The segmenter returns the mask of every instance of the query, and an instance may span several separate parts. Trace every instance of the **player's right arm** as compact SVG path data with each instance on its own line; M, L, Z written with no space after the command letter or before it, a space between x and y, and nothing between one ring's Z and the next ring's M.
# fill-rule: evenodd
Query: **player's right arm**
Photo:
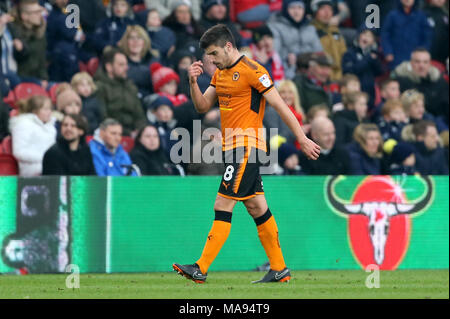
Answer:
M210 85L203 95L197 83L197 79L203 72L203 63L200 61L196 61L188 68L188 72L190 87L191 98L193 101L196 111L200 113L206 113L215 103L217 99L216 91L215 87L211 86Z

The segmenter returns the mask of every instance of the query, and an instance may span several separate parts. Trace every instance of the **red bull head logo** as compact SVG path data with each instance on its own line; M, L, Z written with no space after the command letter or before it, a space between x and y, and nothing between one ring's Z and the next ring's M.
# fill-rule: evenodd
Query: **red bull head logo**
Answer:
M427 176L410 178L419 178L425 185L424 195L415 201L411 201L406 198L404 189L389 176L369 176L363 180L354 193L351 202L346 202L336 196L334 189L343 176L334 176L329 178L326 184L326 196L331 207L338 214L348 218L348 231L351 248L357 260L364 269L371 264L377 264L381 270L395 270L401 262L408 248L411 228L409 219L412 215L424 211L431 204L433 196L433 187L431 178Z

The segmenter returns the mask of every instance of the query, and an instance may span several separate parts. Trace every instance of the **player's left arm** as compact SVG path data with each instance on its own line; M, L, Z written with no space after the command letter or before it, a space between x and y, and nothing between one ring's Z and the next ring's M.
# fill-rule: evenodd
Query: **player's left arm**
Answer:
M280 116L283 121L291 130L295 135L299 143L300 143L301 149L309 159L315 160L319 157L320 153L320 147L306 136L301 127L298 121L292 112L284 101L279 94L276 88L272 88L263 94L263 95L267 102L269 104L275 109Z

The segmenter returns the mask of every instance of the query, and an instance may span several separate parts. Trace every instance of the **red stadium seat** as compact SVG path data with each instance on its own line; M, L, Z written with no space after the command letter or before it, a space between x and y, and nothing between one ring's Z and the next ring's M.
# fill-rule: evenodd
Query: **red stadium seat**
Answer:
M61 84L56 84L54 85L50 88L49 92L48 92L53 104L56 105L56 92L58 88L60 85Z
M15 103L16 99L15 94L13 90L10 90L10 91L7 96L3 98L3 102L14 108L15 108Z
M87 66L87 71L92 77L95 74L99 66L99 59L97 58L92 58L88 61Z
M21 83L15 87L14 91L15 95L15 101L13 106L11 107L17 108L17 101L28 98L32 96L39 95L48 97L49 95L45 89L38 85L34 83L27 83L23 82L25 83Z
M128 153L133 149L134 145L134 139L128 136L123 136L121 142L121 144L127 153Z
M435 60L432 60L431 62L431 66L432 65L437 68L440 72L441 74L445 74L447 73L446 66L440 62Z
M2 141L0 145L0 154L12 154L12 141L11 136L6 136Z
M85 139L86 141L86 143L88 143L93 139L93 135L86 135Z
M18 175L19 171L18 170L18 164L16 160L12 155L8 154L0 154L0 176L17 175Z

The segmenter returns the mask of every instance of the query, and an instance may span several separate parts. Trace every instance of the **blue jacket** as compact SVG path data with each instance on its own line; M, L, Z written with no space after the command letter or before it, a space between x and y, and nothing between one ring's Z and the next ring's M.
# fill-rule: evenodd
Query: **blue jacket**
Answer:
M430 50L432 38L432 30L428 22L425 14L417 8L418 2L416 0L410 13L406 14L401 4L400 0L398 0L398 8L389 12L386 17L381 30L381 44L385 55L394 54L394 61L390 63L389 67L392 70L402 62L410 59L411 52L418 47L424 47Z
M89 146L91 150L92 155L95 169L98 176L126 176L129 169L120 165L131 165L132 163L130 158L128 154L120 144L115 153L113 154L107 149L105 145L95 138L89 142ZM134 170L131 175L133 176L137 176Z
M382 173L382 166L381 159L377 158L369 157L365 151L361 147L357 142L352 142L345 147L349 151L351 170L351 175L378 175Z
M414 145L416 149L415 153L416 161L416 167L418 172L423 175L449 175L449 170L445 153L443 148L439 147L436 149L431 151L427 149L423 142L415 142Z
M114 16L111 17L99 22L97 26L93 35L88 39L100 55L102 54L104 48L109 45L116 46L117 43L122 37L125 32L128 25L134 25L135 23L132 19L127 17L121 18Z

